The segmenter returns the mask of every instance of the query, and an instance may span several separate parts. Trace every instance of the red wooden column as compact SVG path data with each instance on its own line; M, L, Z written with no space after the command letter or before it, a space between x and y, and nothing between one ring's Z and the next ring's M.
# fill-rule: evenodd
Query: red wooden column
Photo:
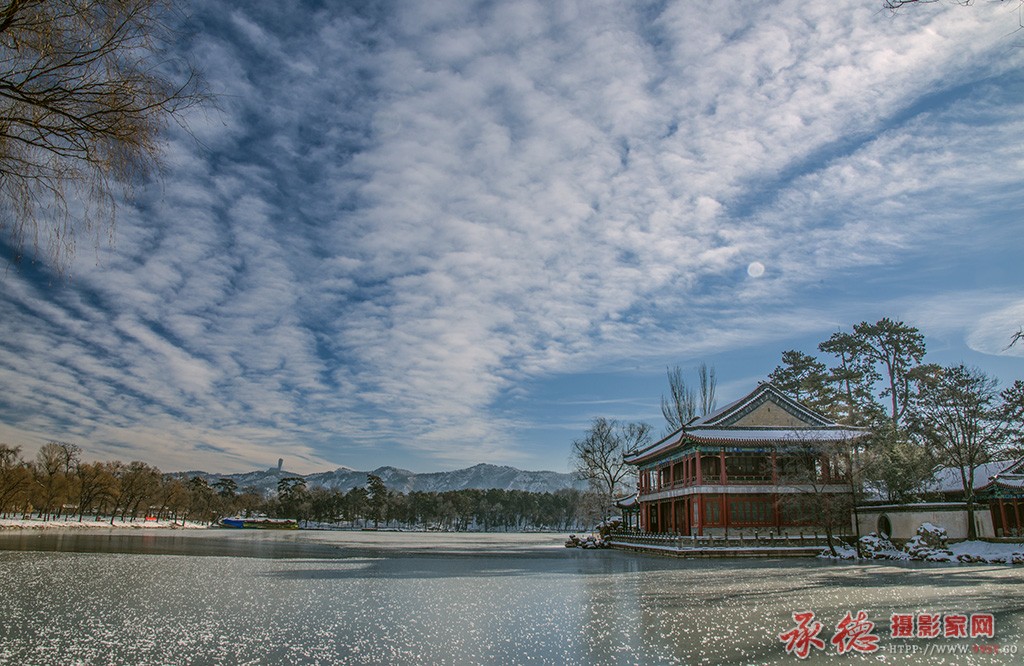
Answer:
M676 501L669 499L669 513L671 529L670 531L675 532L676 530Z
M725 452L724 447L720 449L719 459L720 461L720 482L723 486L728 483L726 469Z
M778 485L777 465L776 450L772 448L771 455L771 477L773 485Z
M696 476L696 481L697 485L703 485L701 465L700 451L698 447L695 454Z
M1004 502L1003 498L1000 497L998 500L999 511L1002 531L1004 536L1009 536L1009 529L1007 524L1006 517Z

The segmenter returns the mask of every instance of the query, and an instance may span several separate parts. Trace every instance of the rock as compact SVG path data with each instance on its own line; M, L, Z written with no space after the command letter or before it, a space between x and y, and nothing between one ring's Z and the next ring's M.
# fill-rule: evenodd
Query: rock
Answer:
M948 540L946 528L927 522L921 525L917 530L915 536L920 537L928 547L939 550L948 550Z
M946 529L929 523L924 523L917 530L915 536L910 539L904 547L904 551L909 555L911 559L931 561L953 561L953 552L949 550ZM958 561L965 561L959 558Z
M860 551L864 556L875 559L883 559L888 557L886 551L895 551L896 549L889 539L872 532L866 536L862 536L859 541L860 545Z
M604 539L590 535L582 539L576 535L570 535L568 539L565 543L565 548L577 547L587 549L607 548L610 547L609 542Z

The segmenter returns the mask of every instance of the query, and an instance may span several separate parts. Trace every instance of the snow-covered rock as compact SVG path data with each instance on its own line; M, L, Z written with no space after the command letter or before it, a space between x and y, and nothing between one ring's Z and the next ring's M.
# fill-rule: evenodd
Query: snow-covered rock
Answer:
M607 538L611 532L621 528L622 524L622 520L621 517L613 517L598 524L595 529L602 538Z
M600 537L592 535L582 538L572 533L565 543L565 548L579 548L588 549L609 548L610 544L605 540Z
M945 528L926 522L917 529L916 534L904 546L904 550L911 559L937 562L954 560L952 551L948 547L948 540Z
M907 559L906 554L897 549L887 537L873 533L863 536L859 540L862 556L873 559Z
M871 559L904 560L956 563L976 563L1020 565L1024 564L1024 545L1017 543L992 543L981 541L966 541L948 545L945 529L926 522L919 529L913 538L906 543L903 549L898 549L885 537L873 533L860 538L860 548L863 557ZM840 553L840 559L846 559L848 553Z

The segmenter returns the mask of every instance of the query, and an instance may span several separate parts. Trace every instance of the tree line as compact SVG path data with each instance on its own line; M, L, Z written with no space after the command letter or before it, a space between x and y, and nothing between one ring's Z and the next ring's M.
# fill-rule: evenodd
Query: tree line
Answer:
M140 461L83 462L79 445L55 440L43 445L33 460L22 460L20 447L0 443L0 517L34 517L41 520L81 520L136 521L147 517L178 522L214 523L222 517L234 515L263 515L294 519L306 524L343 527L396 527L448 530L520 531L533 529L572 530L586 524L588 507L593 505L586 493L573 489L545 492L494 489L399 493L386 487L378 475L368 475L367 484L344 491L320 486L309 488L302 477L281 477L276 492L265 494L254 488L239 488L236 481L227 476L210 483L205 477L162 473L158 468Z
M98 519L130 521L153 517L161 520L211 522L222 516L228 505L217 487L211 487L203 478L183 479L163 473L157 468L141 461L125 463L120 461L86 462L81 459L81 447L71 442L51 441L43 445L31 461L22 460L20 447L0 443L0 517L34 517L43 521L93 518ZM259 494L248 492L237 497L236 504L256 506L264 500Z
M264 507L268 515L294 518L304 522L358 527L395 527L449 530L518 531L530 529L572 530L586 524L587 493L574 489L565 489L552 492L537 492L497 489L469 489L446 491L414 491L403 493L388 489L379 476L369 474L366 486L356 486L346 492L322 487L307 489L301 477L280 479L276 496Z

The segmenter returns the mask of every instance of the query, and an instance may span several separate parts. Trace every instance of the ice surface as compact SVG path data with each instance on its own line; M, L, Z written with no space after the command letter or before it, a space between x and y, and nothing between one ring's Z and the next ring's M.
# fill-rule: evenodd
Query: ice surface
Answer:
M131 532L123 538L153 542L148 553L0 551L0 663L35 664L106 663L243 664L659 664L798 663L785 652L777 634L791 628L793 611L812 610L831 630L847 611L866 610L884 644L892 644L887 624L892 612L989 612L996 615L996 637L1001 644L1021 642L1024 619L1018 600L1020 570L1005 566L943 567L890 562L852 564L807 560L684 560L614 551L563 548L564 535L341 533L247 533L243 530L213 534L236 550L279 544L294 555L285 558L204 556L187 552L210 553L210 533ZM858 663L917 663L902 654L888 653L870 656L814 653L811 662ZM976 653L948 663L1008 663ZM95 541L94 550L102 550L106 535L82 535ZM161 542L172 543L175 555L159 554ZM900 639L900 645L924 644L928 641Z

